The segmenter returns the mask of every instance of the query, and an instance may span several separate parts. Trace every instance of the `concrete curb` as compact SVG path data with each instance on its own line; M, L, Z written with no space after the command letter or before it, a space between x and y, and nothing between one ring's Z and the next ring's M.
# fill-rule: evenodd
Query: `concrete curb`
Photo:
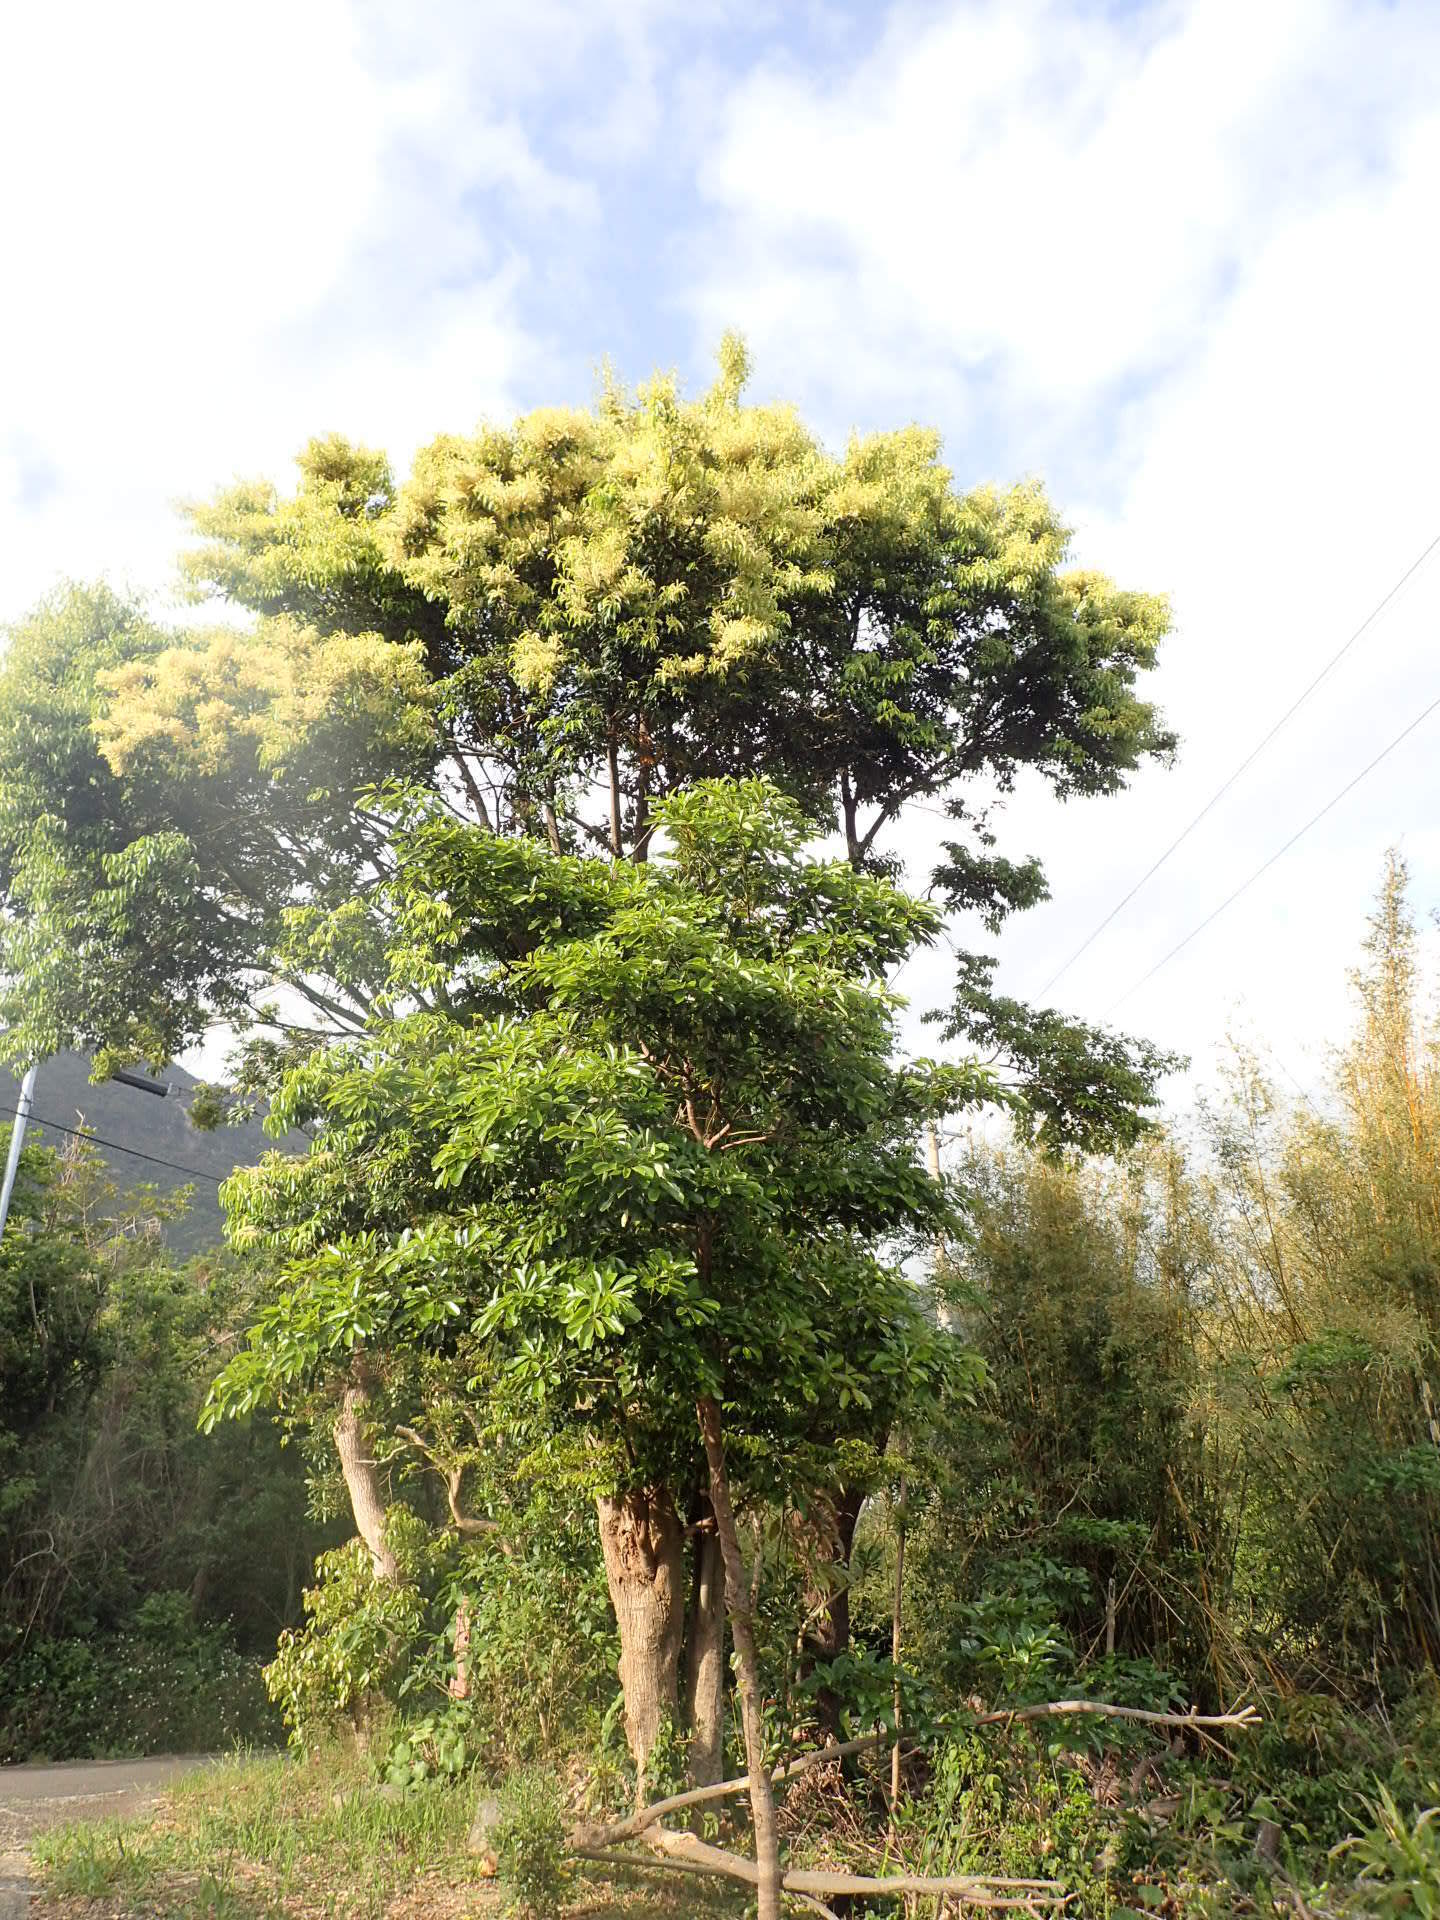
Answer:
M34 1890L28 1874L29 1863L26 1854L7 1852L0 1855L0 1920L26 1920Z

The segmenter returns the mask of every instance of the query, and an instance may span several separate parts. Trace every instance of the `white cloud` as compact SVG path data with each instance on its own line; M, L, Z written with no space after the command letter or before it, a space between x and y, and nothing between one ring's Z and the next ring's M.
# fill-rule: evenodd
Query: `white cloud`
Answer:
M0 96L0 235L10 288L0 316L0 355L8 372L0 407L0 616L15 616L61 573L106 573L147 587L165 579L180 535L171 504L241 472L284 476L301 439L333 427L381 442L402 460L428 434L507 409L540 344L521 316L531 266L517 242L526 222L597 220L596 194L582 173L551 163L517 115L505 90L516 37L489 40L475 8L434 10L423 33L359 0L258 1L241 12L155 0L122 9L88 3L22 12L10 23Z
M1178 628L1156 682L1186 745L1177 771L1147 773L1125 799L1062 808L1024 788L1010 810L1016 841L1045 855L1056 900L1016 923L1003 944L1005 983L1034 992L1193 814L1440 525L1433 461L1440 416L1434 345L1440 270L1430 237L1440 179L1440 114L1430 82L1440 50L1440 12L1299 0L1195 0L1127 14L1045 4L895 8L874 54L834 85L790 69L754 74L734 92L726 132L702 178L714 212L691 257L717 261L693 297L704 337L723 319L748 328L764 374L841 429L919 415L942 424L963 479L1045 472L1080 525L1079 552L1130 583L1172 591ZM1342 1019L1344 982L1386 843L1403 840L1425 900L1440 900L1440 720L1418 734L1224 918L1118 1012L1129 1024L1197 1054L1204 1067L1237 1001L1284 1053ZM1056 991L1060 1002L1097 1017L1440 690L1440 562L1434 564ZM943 993L945 967L921 962L904 984L919 999Z

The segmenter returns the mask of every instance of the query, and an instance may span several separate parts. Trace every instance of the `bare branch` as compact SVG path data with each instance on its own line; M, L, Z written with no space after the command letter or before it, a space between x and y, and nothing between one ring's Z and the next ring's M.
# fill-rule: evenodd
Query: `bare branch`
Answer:
M458 768L467 794L483 829L493 832L494 828L491 816L479 787L469 766L467 755L457 746L452 749L451 756Z
M1255 1707L1248 1704L1229 1713L1206 1715L1194 1713L1163 1713L1085 1700L1067 1700L1022 1708L994 1710L975 1716L973 1725L988 1725L1080 1714L1138 1721L1146 1724L1185 1729L1249 1728L1260 1724L1261 1716Z
M969 1876L862 1875L827 1869L788 1869L781 1878L783 1892L804 1896L855 1894L890 1897L919 1894L956 1896L977 1907L1030 1910L1048 1906L1061 1906L1070 1898L1055 1882ZM653 1843L667 1856L748 1885L759 1885L759 1869L755 1861L700 1841L694 1834L659 1828L653 1836Z
M748 1789L749 1781L746 1775L706 1786L690 1789L658 1801L612 1826L589 1831L578 1836L591 1846L613 1847L642 1834L649 1827L671 1814L687 1808L738 1795ZM772 1785L791 1779L815 1766L828 1761L847 1758L875 1747L886 1736L866 1736L848 1742L832 1744L778 1766L771 1775Z
M462 1513L458 1502L463 1476L463 1467L448 1467L438 1459L429 1445L418 1432L407 1426L397 1424L396 1432L421 1454L444 1483L452 1522L458 1532L464 1535L500 1534L502 1530L499 1523L487 1516L470 1516ZM512 1550L508 1542L502 1538L498 1543L508 1555Z

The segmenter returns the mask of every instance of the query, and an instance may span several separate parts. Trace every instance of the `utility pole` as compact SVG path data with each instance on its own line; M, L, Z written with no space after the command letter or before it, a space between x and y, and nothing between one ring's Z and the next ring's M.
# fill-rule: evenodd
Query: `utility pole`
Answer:
M22 1082L10 1138L9 1149L3 1184L0 1188L0 1238L5 1230L21 1151L28 1122L32 1109L39 1064L36 1060L27 1069ZM108 1077L114 1081L161 1098L168 1096L170 1084L124 1070L117 1070Z
M0 1235L2 1237L6 1223L27 1122L32 1108L38 1063L34 1061L27 1069L22 1082L12 1129L3 1185L0 1189Z

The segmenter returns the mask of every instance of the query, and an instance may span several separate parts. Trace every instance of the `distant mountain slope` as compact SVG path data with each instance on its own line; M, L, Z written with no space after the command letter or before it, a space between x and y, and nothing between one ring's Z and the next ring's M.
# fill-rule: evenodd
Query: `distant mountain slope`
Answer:
M298 1133L278 1142L267 1137L259 1121L203 1133L190 1125L187 1112L191 1092L200 1082L182 1068L172 1065L159 1077L173 1089L165 1100L115 1082L91 1083L89 1058L69 1052L43 1062L38 1073L31 1123L43 1143L59 1149L68 1137L57 1129L89 1127L97 1137L94 1145L123 1187L149 1183L167 1193L193 1180L193 1196L187 1213L166 1229L166 1240L177 1252L194 1253L217 1244L224 1237L217 1185L238 1166L254 1164L265 1152L277 1147L303 1152L307 1141ZM0 1126L9 1128L18 1100L19 1080L0 1067Z

